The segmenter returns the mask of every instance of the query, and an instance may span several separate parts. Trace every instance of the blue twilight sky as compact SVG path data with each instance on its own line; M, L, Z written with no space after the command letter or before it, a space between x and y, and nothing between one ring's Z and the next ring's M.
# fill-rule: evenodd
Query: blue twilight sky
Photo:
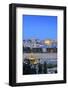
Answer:
M57 16L44 16L30 15L24 15L23 17L22 15L24 25L22 26L23 30L23 33L24 39L29 39L33 38L42 40L47 39L51 39L56 40L57 38Z

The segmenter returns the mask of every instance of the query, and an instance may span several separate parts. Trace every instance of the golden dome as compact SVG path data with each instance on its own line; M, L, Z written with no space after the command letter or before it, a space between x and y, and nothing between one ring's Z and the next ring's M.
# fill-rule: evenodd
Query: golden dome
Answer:
M49 46L52 44L52 41L48 39L49 40L45 40L44 43L45 44Z

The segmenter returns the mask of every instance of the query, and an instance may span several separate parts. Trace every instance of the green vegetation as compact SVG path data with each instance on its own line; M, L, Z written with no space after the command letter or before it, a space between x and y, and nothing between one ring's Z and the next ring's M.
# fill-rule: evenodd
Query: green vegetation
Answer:
M57 67L57 64L47 64L47 68L52 68Z

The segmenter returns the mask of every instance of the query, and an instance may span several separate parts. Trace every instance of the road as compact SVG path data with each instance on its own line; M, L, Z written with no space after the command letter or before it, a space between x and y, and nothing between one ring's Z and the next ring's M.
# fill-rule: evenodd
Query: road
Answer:
M57 57L57 53L32 53L34 54L28 53L24 53L23 57L25 58L29 58L32 54L32 58L33 57L37 59L41 58L40 59L42 58L43 59L56 59Z

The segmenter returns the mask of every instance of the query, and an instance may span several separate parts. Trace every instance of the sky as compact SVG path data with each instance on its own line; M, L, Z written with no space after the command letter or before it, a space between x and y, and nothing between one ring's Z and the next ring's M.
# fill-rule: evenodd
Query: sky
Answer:
M26 15L22 16L22 23L25 25L22 25L22 31L23 29L22 34L24 35L21 35L25 38L23 39L29 39L33 38L42 40L47 39L57 40L57 16L44 16L30 15Z

